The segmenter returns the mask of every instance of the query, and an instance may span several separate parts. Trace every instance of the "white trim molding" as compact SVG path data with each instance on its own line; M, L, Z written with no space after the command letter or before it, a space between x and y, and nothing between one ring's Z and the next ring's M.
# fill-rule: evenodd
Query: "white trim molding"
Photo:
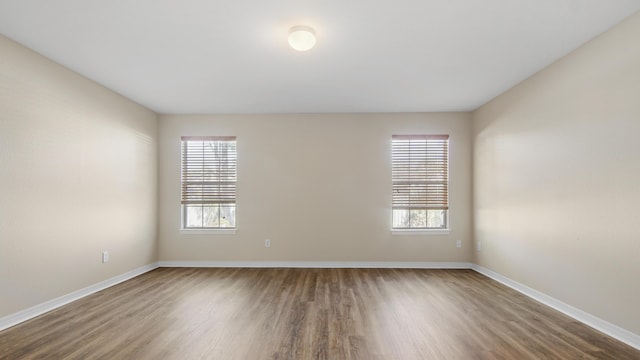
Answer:
M331 261L159 261L158 267L193 267L230 268L399 268L422 269L471 269L473 264L464 262L353 262Z
M565 314L593 328L618 340L640 350L640 335L631 332L563 302L511 279L491 270L473 263L471 268L477 272L501 283L539 302Z
M219 228L217 229L179 229L179 233L182 235L237 235L237 228Z
M157 268L157 263L154 263L132 270L128 272L111 278L59 297L34 306L10 315L0 318L0 331L6 329L50 311L77 300L125 281Z
M391 231L392 235L446 235L450 234L450 229L396 229L392 228Z

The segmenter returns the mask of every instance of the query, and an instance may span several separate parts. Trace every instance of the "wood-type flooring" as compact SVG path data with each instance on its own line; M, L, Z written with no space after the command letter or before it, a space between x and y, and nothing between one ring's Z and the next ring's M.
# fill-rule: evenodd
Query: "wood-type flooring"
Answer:
M0 332L0 359L322 359L640 359L640 352L472 270L362 269L268 269L246 268L159 268Z

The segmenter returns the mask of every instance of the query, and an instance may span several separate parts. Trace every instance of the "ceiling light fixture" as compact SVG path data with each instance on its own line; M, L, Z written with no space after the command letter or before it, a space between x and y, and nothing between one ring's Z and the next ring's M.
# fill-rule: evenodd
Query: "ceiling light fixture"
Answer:
M298 51L306 51L314 47L316 43L316 39L314 30L310 27L306 26L295 26L290 29L288 37L288 42L292 48Z

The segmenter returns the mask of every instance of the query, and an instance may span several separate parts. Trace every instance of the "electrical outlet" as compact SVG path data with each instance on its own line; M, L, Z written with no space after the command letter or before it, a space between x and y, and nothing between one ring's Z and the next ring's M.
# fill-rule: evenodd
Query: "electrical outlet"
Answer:
M462 243L461 240L456 240L456 246L457 248L461 248L462 247Z
M268 248L269 248L271 244L271 240L269 239L265 239L265 247Z
M483 247L483 246L481 241L477 241L477 250L478 252L482 251Z
M109 252L107 251L103 251L102 254L102 261L103 263L107 263L109 260Z

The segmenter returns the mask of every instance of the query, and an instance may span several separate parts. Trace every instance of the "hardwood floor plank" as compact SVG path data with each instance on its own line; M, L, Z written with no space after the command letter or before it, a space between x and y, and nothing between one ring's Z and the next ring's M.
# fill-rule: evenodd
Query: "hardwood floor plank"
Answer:
M4 331L0 332L0 359L359 359L640 359L640 352L471 270L355 269L236 269L160 268L77 301Z

